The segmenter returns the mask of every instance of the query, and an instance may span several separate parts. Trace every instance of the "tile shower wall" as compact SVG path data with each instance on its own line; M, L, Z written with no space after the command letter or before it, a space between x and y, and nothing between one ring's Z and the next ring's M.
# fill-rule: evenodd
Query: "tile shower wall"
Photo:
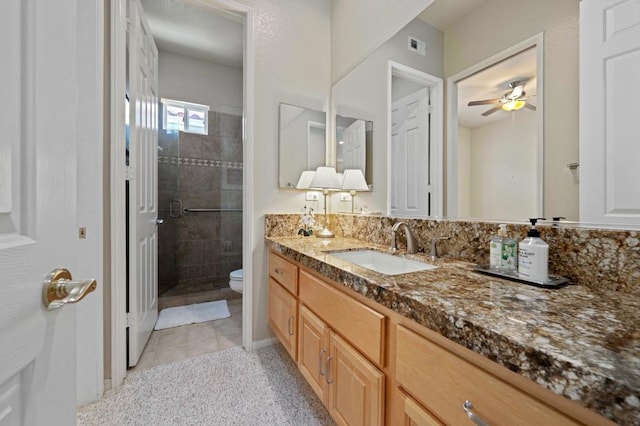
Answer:
M159 296L185 294L228 287L229 272L242 266L242 130L241 117L217 112L209 112L209 135L202 135L180 132L159 131L159 145L162 150L158 158L159 202L160 217L165 221L159 228ZM181 200L183 208L196 209L200 208L235 209L239 211L231 212L184 213L179 217L170 217L170 200ZM174 216L178 213L178 204L174 202Z

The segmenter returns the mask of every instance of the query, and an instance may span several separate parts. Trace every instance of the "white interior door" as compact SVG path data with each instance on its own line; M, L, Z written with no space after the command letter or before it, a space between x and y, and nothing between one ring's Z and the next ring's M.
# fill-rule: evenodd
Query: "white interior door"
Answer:
M48 2L29 0L5 0L0 3L0 54L3 63L0 69L0 91L2 95L0 106L0 159L0 268L2 295L0 299L0 425L67 425L76 423L76 309L74 305L67 305L55 310L45 310L42 300L43 279L52 269L63 267L73 272L76 267L77 240L76 205L77 184L76 169L78 136L76 124L78 111L77 90L78 71L77 5L75 0Z
M640 169L638 161L640 157L640 145L637 138L640 133L640 104L637 100L640 96L640 14L640 0L586 0L580 2L580 182L580 221L615 224L640 224Z
M351 169L359 169L365 174L366 160L366 122L363 120L356 120L343 130L343 161L342 170Z
M391 129L390 191L390 214L403 217L422 217L431 215L429 198L431 190L430 177L429 146L429 90L425 88L392 103Z
M129 70L128 76L130 105L129 194L129 322L128 360L129 366L136 365L154 327L158 314L157 285L158 281L157 272L157 144L158 134L157 49L143 11L140 0L131 0L128 5L129 20L133 30L128 34Z

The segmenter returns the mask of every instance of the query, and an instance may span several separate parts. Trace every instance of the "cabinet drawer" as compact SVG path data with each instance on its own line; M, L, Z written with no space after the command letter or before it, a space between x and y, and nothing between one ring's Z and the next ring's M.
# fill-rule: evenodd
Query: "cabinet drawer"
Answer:
M442 426L443 424L414 400L399 388L395 389L396 397L396 401L399 418L395 420L395 424L405 426Z
M297 266L287 260L272 252L269 253L269 275L277 281L294 295L297 295L298 285Z
M326 284L319 279L301 270L300 277L300 290L299 299L333 329L345 338L355 347L377 365L381 366L383 362L384 315L377 312Z
M396 334L396 378L403 388L428 409L449 424L469 424L470 420L463 410L463 403L467 400L471 401L474 413L491 425L561 425L579 424L547 405L472 364L425 338L399 325Z

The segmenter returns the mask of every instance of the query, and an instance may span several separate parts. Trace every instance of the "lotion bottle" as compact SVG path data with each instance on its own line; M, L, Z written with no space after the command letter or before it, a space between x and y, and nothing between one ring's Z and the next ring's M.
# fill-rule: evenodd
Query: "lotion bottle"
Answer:
M503 242L503 238L506 234L506 225L501 224L497 235L493 237L490 241L490 269L498 269L502 268L502 256Z
M536 227L537 217L530 219L532 226L527 234L527 238L523 239L519 244L518 261L518 273L521 278L537 282L543 282L548 280L548 244L540 238L540 234Z
M508 236L505 223L500 226L502 234L502 251L501 268L507 271L516 271L518 264L517 257L518 259L518 247L517 242Z

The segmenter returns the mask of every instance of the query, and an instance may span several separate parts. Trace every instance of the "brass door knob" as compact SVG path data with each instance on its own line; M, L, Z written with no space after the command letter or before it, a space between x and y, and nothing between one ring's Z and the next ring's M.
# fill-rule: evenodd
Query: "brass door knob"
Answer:
M49 310L53 310L59 308L68 303L76 303L81 300L89 293L95 290L97 286L96 280L94 279L83 281L72 281L72 277L69 271L63 268L59 268L51 271L45 278L43 284L43 304Z

